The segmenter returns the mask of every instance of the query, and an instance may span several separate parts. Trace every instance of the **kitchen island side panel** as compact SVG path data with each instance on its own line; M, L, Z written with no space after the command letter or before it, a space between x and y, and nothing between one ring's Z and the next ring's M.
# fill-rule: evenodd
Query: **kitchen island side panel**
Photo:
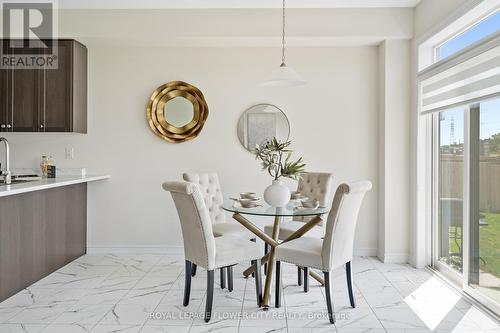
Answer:
M87 207L87 183L81 183L25 193L0 198L0 302L53 272L82 255L86 253Z

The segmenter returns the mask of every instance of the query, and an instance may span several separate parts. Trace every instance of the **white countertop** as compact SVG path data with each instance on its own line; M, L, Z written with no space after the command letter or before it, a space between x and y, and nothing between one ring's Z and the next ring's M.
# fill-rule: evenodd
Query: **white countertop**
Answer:
M58 176L55 178L44 178L40 180L29 181L22 183L7 185L0 185L0 197L3 197L18 194L35 191L48 189L58 187L71 185L107 179L110 178L110 175L88 175L86 176Z

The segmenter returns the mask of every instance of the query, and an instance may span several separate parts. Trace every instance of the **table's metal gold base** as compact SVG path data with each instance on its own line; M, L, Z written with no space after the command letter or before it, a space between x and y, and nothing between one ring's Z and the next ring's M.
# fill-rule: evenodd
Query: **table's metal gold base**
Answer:
M324 285L324 280L321 276L321 275L314 271L310 269L309 271L309 275L317 281L322 285Z
M279 246L278 238L281 218L280 216L275 216L273 228L272 237L270 237L252 223L238 213L233 214L233 218L258 237L271 246L271 248L269 252L261 258L261 264L268 263L267 272L263 297L261 305L266 311L269 307L269 302L272 279L275 261L274 255L275 247ZM312 219L286 239L281 243L284 243L300 237L322 221L321 216L319 215ZM319 274L311 270L308 274L316 280L324 286L324 281ZM247 277L254 272L254 268L250 267L243 272L244 276Z
M282 243L284 243L300 237L310 230L322 221L320 216L313 217L314 218L292 234L291 236L285 239ZM322 285L324 285L324 281L322 277L317 273L315 271L309 270L309 275L319 282ZM247 277L254 272L253 266L248 267L243 273L245 277ZM268 253L261 258L261 264L264 265L268 261L270 252ZM269 238L265 233L264 235ZM257 228L259 231L261 230ZM274 227L273 230L274 232ZM267 242L263 239L267 243Z

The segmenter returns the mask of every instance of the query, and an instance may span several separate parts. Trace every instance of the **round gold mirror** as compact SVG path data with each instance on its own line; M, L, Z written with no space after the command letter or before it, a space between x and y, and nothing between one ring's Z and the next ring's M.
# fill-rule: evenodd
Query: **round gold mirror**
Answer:
M199 135L208 116L208 107L203 95L199 89L187 83L180 81L172 81L157 88L153 93L147 105L146 112L148 123L155 134L167 141L175 143L179 143L193 139Z

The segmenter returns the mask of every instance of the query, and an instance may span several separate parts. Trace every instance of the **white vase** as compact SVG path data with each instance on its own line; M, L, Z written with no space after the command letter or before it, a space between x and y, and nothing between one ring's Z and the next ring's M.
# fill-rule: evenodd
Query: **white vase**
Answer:
M265 202L271 206L276 207L282 207L286 205L290 200L291 196L290 191L287 186L285 186L281 180L273 180L272 184L265 189L264 194L264 198Z

